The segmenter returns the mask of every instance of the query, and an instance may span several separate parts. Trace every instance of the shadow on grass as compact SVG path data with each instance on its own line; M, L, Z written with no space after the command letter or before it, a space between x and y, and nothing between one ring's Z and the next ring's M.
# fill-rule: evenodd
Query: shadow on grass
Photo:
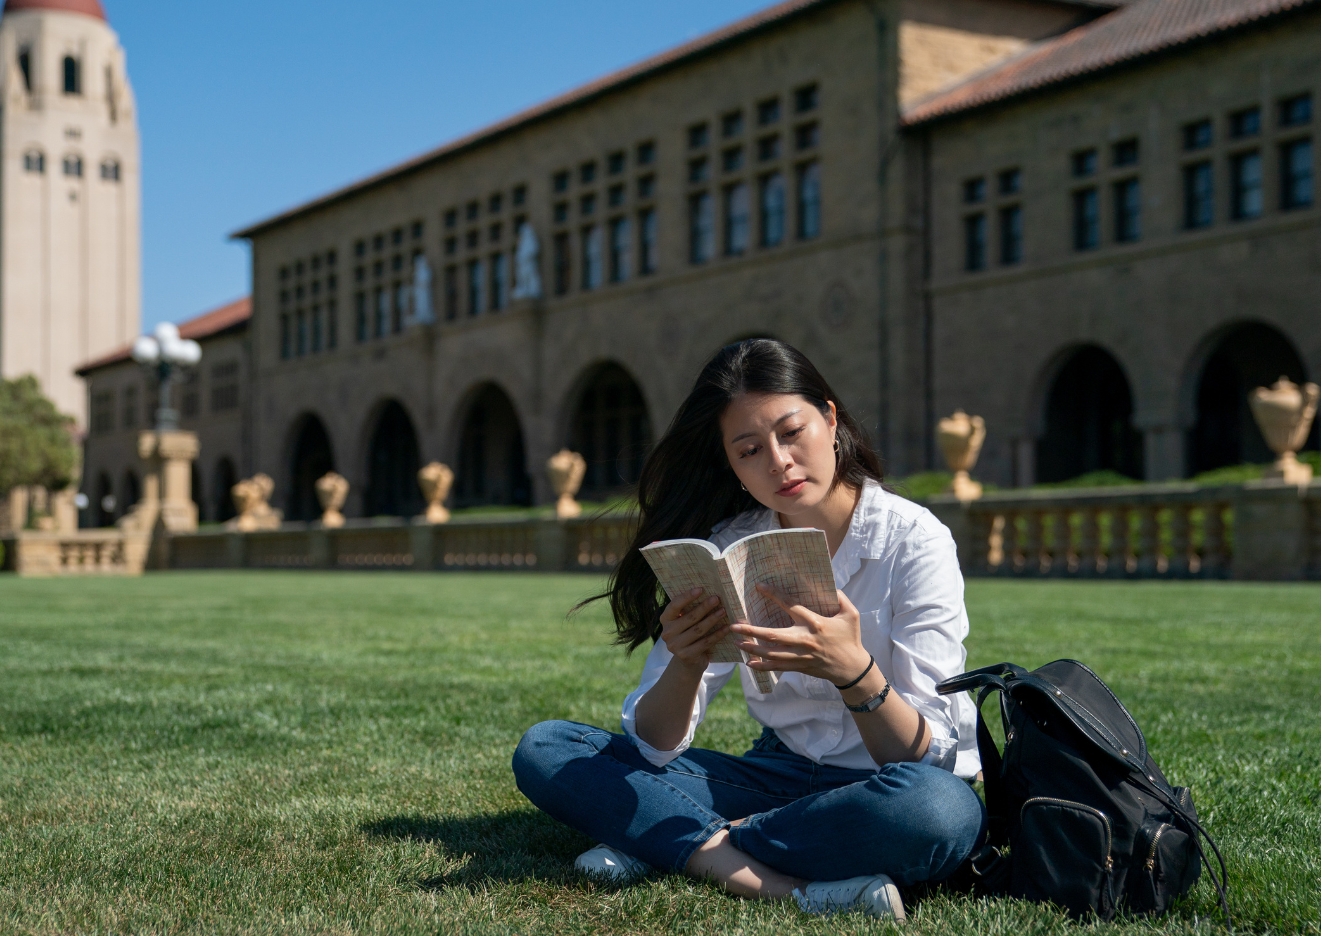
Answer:
M422 879L417 884L424 889L439 889L456 886L474 890L494 882L514 882L535 879L579 889L612 890L617 888L591 879L572 869L574 857L593 844L589 839L534 809L509 810L492 814L468 816L397 815L363 823L361 830L370 837L414 841L440 845L450 859L468 858L462 867L454 871Z

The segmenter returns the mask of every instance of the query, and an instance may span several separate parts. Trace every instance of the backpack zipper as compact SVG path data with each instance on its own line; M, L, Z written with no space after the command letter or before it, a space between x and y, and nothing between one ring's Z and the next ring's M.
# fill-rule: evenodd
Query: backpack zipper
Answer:
M1152 872L1155 867L1155 856L1159 840L1166 829L1170 827L1168 824L1162 823L1158 827L1152 839L1147 857L1144 866L1147 871Z
M1105 871L1109 874L1113 870L1112 845L1112 827L1108 816L1102 811L1089 806L1072 801L1050 797L1034 797L1026 800L1021 808L1021 824L1023 819L1023 813L1033 803L1048 803L1061 805L1091 813L1100 819L1105 830L1106 842L1106 848Z

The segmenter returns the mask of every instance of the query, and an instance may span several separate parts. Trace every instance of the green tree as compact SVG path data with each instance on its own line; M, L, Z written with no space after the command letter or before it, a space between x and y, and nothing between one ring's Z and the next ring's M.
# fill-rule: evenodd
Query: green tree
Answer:
M51 489L63 488L71 482L77 456L73 418L59 412L53 402L43 395L34 376L29 375L13 380L0 379L0 495L17 486L35 485Z

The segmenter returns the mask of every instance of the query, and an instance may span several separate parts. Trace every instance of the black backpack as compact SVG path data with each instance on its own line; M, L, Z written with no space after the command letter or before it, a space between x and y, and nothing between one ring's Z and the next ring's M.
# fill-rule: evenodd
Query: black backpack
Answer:
M1077 660L1057 660L1030 672L1009 662L981 668L942 682L937 689L942 695L979 688L977 729L988 815L988 839L966 864L965 876L977 892L1052 902L1079 919L1092 914L1109 921L1121 907L1132 913L1161 913L1192 888L1206 864L1229 924L1226 871L1219 849L1199 823L1189 789L1170 786L1148 752L1144 736L1131 715L1096 674ZM981 717L982 702L990 692L998 692L1006 742L1003 756ZM1199 840L1205 840L1219 866L1213 869Z

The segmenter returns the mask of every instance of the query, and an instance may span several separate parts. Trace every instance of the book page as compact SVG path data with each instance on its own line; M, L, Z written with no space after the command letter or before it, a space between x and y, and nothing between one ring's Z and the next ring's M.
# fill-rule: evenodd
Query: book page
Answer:
M789 627L794 620L774 601L761 595L755 587L761 583L777 590L789 604L800 604L822 616L835 616L840 610L825 532L811 529L788 529L756 534L739 541L727 550L727 563L734 586L741 596L751 624L764 627Z
M737 592L717 556L715 547L705 541L691 540L673 540L649 545L641 550L669 599L684 595L693 588L701 588L706 594L720 596L730 621L743 620L744 611ZM712 662L744 662L744 656L734 644L733 635L729 635L713 649Z

